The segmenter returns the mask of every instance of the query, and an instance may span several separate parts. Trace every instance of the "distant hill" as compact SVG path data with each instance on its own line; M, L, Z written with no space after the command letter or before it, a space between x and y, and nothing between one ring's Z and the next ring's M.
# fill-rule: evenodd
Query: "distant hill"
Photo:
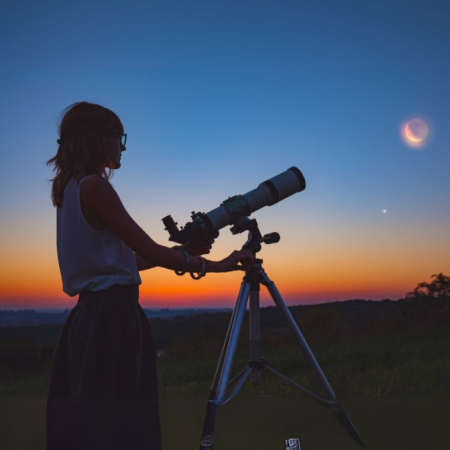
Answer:
M68 309L62 311L54 312L38 311L30 309L22 310L0 310L0 327L11 327L32 326L58 324L63 324L71 311ZM177 309L163 308L165 309L143 309L148 318L156 318L171 319L182 316L186 317L199 314L219 312L232 312L229 308Z
M334 305L341 316L348 322L358 322L367 320L380 314L387 310L395 308L398 301L387 300L377 301L359 299L311 305L300 305L289 307L294 311L305 313L314 310L328 309L330 305ZM24 309L22 310L0 310L0 328L7 327L37 326L42 325L63 324L69 315L70 311L69 309L58 311L42 311L30 309ZM205 314L226 313L232 313L232 308L200 308L202 309L188 308L183 309L175 308L165 308L161 309L144 309L146 316L150 319L174 319L180 317L200 316ZM269 311L275 307L267 307L260 309L263 311Z
M23 310L0 310L0 327L9 327L32 326L48 324L62 324L67 318L71 310L67 309L59 312L42 312L29 309Z

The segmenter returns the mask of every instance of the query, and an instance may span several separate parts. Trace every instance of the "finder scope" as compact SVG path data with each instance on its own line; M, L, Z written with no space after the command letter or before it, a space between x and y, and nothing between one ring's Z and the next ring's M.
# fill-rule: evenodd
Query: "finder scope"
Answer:
M305 189L306 185L305 179L300 170L296 167L292 167L284 172L262 183L255 189L243 195L236 195L227 199L218 207L207 213L193 212L191 216L192 220L179 230L171 215L166 216L162 220L170 236L169 240L180 244L184 244L190 240L208 240L215 239L219 234L219 230L224 227L230 225L237 225L239 221L265 206L270 206L281 201L290 196Z

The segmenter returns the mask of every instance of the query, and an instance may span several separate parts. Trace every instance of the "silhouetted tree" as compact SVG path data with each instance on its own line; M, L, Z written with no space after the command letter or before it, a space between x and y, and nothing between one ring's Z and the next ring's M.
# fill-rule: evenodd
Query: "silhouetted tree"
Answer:
M406 294L406 298L413 299L423 299L427 298L442 299L450 299L450 277L447 276L441 273L437 274L433 274L431 277L432 279L432 283L420 282L417 286L413 291Z

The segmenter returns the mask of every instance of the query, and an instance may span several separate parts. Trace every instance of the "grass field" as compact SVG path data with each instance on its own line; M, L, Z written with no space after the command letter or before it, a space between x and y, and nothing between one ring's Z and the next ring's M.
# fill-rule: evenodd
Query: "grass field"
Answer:
M448 304L411 304L395 302L345 303L290 308L334 391L339 398L373 399L388 398L450 398L450 393L450 328L448 324ZM151 320L158 351L157 368L160 394L161 398L207 398L230 317L226 312L166 320ZM1 330L0 337L0 398L46 397L52 355L61 327L54 325ZM262 353L271 367L318 394L323 394L293 338L290 330L285 327L273 307L261 310ZM261 371L261 385L255 387L247 381L239 395L243 398L269 397L284 398L303 396L301 392L265 371ZM248 326L244 324L234 366L234 374L248 363Z
M333 389L339 397L371 399L375 398L450 397L450 357L448 351L450 347L450 333L446 330L438 330L426 333L370 338L318 344L311 346L314 354ZM214 375L219 353L194 357L187 352L182 358L176 357L163 359L158 366L160 392L163 397L195 397L205 395L208 391ZM322 394L313 373L306 363L298 347L287 345L279 348L269 348L262 353L271 367L316 393ZM267 372L261 371L261 386L244 385L241 394L248 397L257 396L288 397L303 395L300 391ZM235 372L247 364L248 356L246 350L240 350L235 361Z

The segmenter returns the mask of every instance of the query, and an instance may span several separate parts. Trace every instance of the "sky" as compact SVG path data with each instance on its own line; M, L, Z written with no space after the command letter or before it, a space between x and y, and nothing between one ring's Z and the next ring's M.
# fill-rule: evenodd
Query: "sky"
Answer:
M170 213L180 225L189 222L191 211L209 212L230 196L248 193L262 182L296 165L305 175L306 190L254 213L263 234L276 231L282 236L279 244L264 246L260 254L265 270L289 305L352 299L399 299L436 273L450 274L450 26L450 4L445 0L380 0L376 2L349 0L246 0L46 1L20 0L3 5L0 17L0 122L2 163L0 167L0 309L72 308L78 299L63 294L56 252L56 212L50 200L52 170L45 162L56 153L57 125L64 107L78 101L96 102L117 112L129 137L121 166L111 181L130 214L157 243L171 246L161 219ZM141 303L144 307L233 307L243 273L209 274L199 282L160 268L142 272ZM246 238L223 227L209 257L217 261L243 245ZM428 134L420 146L407 144L403 127L411 119L422 119L428 124ZM262 305L272 304L267 292L261 291Z

